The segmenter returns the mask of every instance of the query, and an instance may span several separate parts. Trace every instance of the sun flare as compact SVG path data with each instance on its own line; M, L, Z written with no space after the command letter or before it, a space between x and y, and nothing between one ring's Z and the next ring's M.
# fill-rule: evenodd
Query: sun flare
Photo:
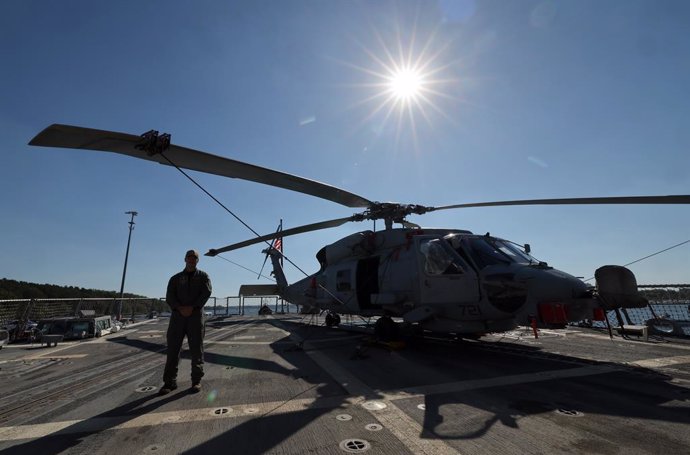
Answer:
M377 30L372 30L372 40L357 43L363 52L357 61L339 61L343 64L360 72L360 81L352 85L358 88L363 96L358 96L352 107L365 107L368 112L364 112L358 127L368 126L373 131L394 131L396 145L403 141L420 151L418 131L432 132L438 119L455 122L444 110L458 101L458 80L456 72L461 62L451 56L453 39L446 39L435 29L429 29L427 36L421 36L415 24L403 30L402 26L385 34Z

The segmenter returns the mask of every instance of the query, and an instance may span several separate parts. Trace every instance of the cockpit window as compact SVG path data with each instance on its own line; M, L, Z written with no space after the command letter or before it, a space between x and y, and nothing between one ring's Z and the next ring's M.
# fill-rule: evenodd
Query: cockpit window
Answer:
M448 246L439 239L422 239L419 244L419 248L420 252L424 258L424 266L425 272L431 275L450 274L459 274L463 273L462 267L456 260L452 251L446 249Z
M493 242L498 249L506 255L511 258L513 262L524 264L535 264L540 262L535 259L528 254L524 252L514 245L506 241L501 240L497 239L493 239Z
M511 263L511 261L494 246L483 238L469 238L468 240L469 252L472 258L480 269L482 269L490 265Z
M464 237L454 235L446 237L448 244L462 256L466 250L477 265L481 269L490 265L515 263L526 264L538 264L538 261L509 242L504 240L486 236L482 237Z

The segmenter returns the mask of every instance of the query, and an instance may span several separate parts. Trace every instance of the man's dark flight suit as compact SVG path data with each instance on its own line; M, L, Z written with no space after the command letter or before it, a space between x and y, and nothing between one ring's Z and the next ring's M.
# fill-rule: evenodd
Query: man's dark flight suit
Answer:
M166 300L171 309L171 316L167 333L167 359L163 379L166 385L176 385L179 361L181 349L185 335L187 336L191 357L192 367L191 378L193 384L198 384L203 376L203 356L204 318L203 307L211 295L212 288L209 276L203 271L197 269L192 272L183 271L175 275L170 279L167 287ZM188 317L182 316L178 310L181 306L193 307L192 315Z

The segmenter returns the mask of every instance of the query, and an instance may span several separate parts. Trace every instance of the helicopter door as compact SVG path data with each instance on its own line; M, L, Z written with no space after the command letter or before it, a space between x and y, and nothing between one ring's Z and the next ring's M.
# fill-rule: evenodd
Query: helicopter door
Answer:
M416 238L419 276L420 300L423 304L456 304L462 306L469 316L475 314L480 314L479 301L480 297L477 283L477 276L474 270L444 241L438 238Z
M380 309L382 305L372 302L371 294L379 294L379 280L378 276L379 262L379 256L363 258L359 260L357 265L356 280L357 300L361 309Z

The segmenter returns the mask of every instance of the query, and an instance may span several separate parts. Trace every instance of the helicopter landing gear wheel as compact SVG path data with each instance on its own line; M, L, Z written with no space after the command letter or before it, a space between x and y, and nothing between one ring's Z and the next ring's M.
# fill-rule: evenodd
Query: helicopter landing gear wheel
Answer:
M336 313L329 313L331 312L327 313L325 319L325 323L327 327L332 327L337 326L340 324L341 320L340 316Z
M400 329L397 323L389 316L381 316L376 322L374 326L374 332L375 336L381 340L386 341L390 341L394 340L399 339L400 335Z

